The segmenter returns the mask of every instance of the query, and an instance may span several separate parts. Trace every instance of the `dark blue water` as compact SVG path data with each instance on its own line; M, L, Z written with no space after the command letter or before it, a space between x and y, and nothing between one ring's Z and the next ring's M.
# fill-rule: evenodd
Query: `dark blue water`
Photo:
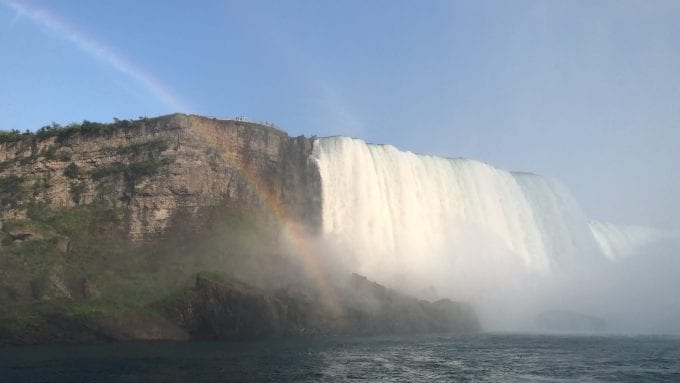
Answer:
M7 347L0 348L0 382L218 382L222 381L307 382L373 381L394 382L433 382L442 381L503 382L680 382L680 337L604 337L483 334L471 336L437 336L361 338L337 338L321 340L290 340L247 342L133 343L95 345Z

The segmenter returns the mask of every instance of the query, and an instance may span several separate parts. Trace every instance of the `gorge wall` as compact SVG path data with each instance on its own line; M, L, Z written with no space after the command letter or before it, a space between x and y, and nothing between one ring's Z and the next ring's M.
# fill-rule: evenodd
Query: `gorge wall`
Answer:
M302 137L291 138L285 133L272 127L243 121L214 119L190 115L176 114L157 118L118 122L107 125L86 122L82 129L59 128L19 140L0 144L0 193L3 205L0 216L3 220L25 217L30 204L41 203L55 209L65 209L97 202L125 209L128 235L135 240L161 237L177 215L182 212L181 225L198 225L204 212L217 205L229 205L236 209L264 214L277 214L312 228L319 226L320 199L318 174L308 160L312 147L312 140Z

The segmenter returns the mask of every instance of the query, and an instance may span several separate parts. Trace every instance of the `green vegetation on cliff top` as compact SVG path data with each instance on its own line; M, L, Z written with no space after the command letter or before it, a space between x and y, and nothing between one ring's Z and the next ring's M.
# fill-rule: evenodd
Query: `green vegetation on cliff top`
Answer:
M58 142L62 142L77 134L85 136L110 135L118 131L128 131L142 127L149 121L161 118L168 117L166 116L152 118L140 117L135 120L131 119L127 120L123 119L114 118L112 123L103 123L84 120L80 123L76 122L70 123L66 125L61 125L55 122L49 125L44 126L33 132L27 130L23 132L15 129L7 130L0 129L0 144L5 143L14 143L35 140L41 141L52 137L56 137ZM286 134L269 122L258 122L243 120L238 118L230 120L234 125L249 128L263 129L269 132L280 134ZM217 120L215 117L210 120Z
M80 134L88 136L105 134L110 134L119 129L128 130L139 126L148 119L143 117L137 120L124 120L114 119L114 123L103 123L93 122L85 120L80 123L71 123L65 126L55 123L42 127L35 132L26 131L22 132L16 130L4 131L0 130L0 143L10 143L24 141L34 139L43 140L52 137L56 137L61 141L76 134Z

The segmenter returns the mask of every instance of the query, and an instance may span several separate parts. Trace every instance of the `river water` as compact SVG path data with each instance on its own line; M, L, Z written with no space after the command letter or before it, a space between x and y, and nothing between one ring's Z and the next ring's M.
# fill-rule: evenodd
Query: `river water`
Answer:
M0 347L0 382L167 382L315 382L374 381L389 382L572 382L680 382L680 337L499 334L431 336L301 339L241 342L199 342L121 343L85 345L16 346Z

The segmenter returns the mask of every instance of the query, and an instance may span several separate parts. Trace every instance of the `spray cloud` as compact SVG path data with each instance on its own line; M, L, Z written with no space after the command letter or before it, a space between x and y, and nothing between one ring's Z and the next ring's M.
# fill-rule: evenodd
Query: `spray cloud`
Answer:
M672 278L655 282L644 277L666 278L668 267L678 271L674 234L646 228L622 227L606 223L590 222L566 188L557 182L533 174L508 172L474 160L442 158L403 152L391 146L367 144L360 140L344 137L332 137L316 140L314 152L322 180L324 236L349 268L379 282L425 298L451 298L473 302L488 329L530 329L536 315L550 309L583 312L605 318L613 331L677 332L671 323L680 317L680 304L665 298L676 282Z

